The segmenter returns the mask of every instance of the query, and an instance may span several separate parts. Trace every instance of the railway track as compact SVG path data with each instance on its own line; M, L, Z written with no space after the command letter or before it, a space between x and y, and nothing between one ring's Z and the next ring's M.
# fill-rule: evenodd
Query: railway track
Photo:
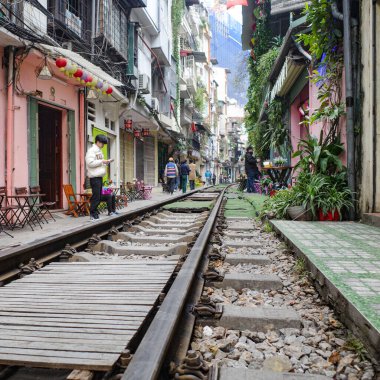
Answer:
M238 195L231 191L211 189L176 198L174 202L139 210L117 220L115 225L94 226L97 230L86 229L83 235L69 236L73 245L57 251L38 250L40 267L32 264L20 273L33 273L18 280L11 281L20 269L9 270L2 276L8 283L0 289L0 363L4 366L0 374L0 379L19 380L37 379L112 380L178 379L183 380L228 380L243 379L280 380L375 379L376 360L344 347L350 333L338 321L332 310L323 303L304 273L295 274L294 269L301 264L295 261L291 252L272 235L250 218L243 217L246 211L235 205L237 216L225 218ZM55 248L66 244L65 237L55 241ZM18 257L32 257L26 250ZM11 262L5 268L12 269ZM297 298L302 293L301 302Z

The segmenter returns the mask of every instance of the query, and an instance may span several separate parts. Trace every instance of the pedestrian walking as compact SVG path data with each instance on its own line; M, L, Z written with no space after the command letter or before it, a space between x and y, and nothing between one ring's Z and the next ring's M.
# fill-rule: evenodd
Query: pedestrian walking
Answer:
M178 174L178 170L177 166L174 162L174 159L170 156L169 161L166 165L164 173L164 175L167 179L167 183L169 190L169 194L173 194Z
M180 168L181 182L182 192L185 193L186 193L187 184L188 176L190 172L190 169L188 163L187 165L187 160L184 160L181 164Z
M102 192L103 178L106 174L106 168L114 159L105 160L101 149L107 144L107 137L104 135L97 135L95 138L95 142L89 150L87 151L85 159L87 168L87 174L90 179L90 184L92 192L92 196L90 202L90 220L95 221L99 219L99 213L97 209L101 200Z
M212 182L215 187L216 181L216 175L214 172L212 175Z
M208 168L205 173L206 184L209 185L211 184L211 179L212 175L210 170Z
M180 166L179 161L177 158L175 161L176 167L177 165L178 172L175 183L175 186L174 190L176 191L181 189L181 183Z
M190 190L194 190L195 189L196 171L196 166L193 160L190 160L189 168L190 168L189 178Z
M255 185L255 180L259 179L260 173L258 167L256 158L253 155L253 149L250 145L247 149L247 152L245 158L245 169L247 177L247 192L250 193L256 192Z
M223 184L223 175L224 174L220 173L219 178L219 183L222 184Z

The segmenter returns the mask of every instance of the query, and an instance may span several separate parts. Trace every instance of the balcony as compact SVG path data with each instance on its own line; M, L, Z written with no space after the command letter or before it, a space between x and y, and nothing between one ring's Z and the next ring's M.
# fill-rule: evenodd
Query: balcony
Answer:
M147 0L120 0L121 5L125 7L123 8L135 8L146 7L147 5Z

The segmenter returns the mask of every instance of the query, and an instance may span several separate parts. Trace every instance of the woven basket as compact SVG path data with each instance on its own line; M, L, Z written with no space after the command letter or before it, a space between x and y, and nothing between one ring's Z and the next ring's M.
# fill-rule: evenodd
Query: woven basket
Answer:
M310 211L311 210L304 210L306 209L302 206L290 206L287 211L288 215L291 220L302 221L311 221L312 219L312 215Z

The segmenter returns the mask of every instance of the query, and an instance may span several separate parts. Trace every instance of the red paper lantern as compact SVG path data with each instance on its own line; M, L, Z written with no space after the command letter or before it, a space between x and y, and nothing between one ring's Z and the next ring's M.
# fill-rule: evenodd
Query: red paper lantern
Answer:
M197 130L197 128L194 122L191 124L191 128L192 132L196 132Z
M56 60L56 65L58 68L62 68L66 67L67 63L67 60L64 58L61 57Z
M74 74L72 75L76 78L81 78L83 74L83 70L79 68L78 68Z
M133 122L132 119L127 119L129 120L124 120L124 128L130 130L132 129Z
M85 80L86 83L89 83L93 81L93 77L90 75L89 74Z
M134 137L139 138L140 136L140 131L136 129L134 131Z
M142 129L142 135L143 137L147 137L150 136L150 132L149 129Z
M106 94L111 95L113 91L112 87L108 87L107 91L106 89Z

